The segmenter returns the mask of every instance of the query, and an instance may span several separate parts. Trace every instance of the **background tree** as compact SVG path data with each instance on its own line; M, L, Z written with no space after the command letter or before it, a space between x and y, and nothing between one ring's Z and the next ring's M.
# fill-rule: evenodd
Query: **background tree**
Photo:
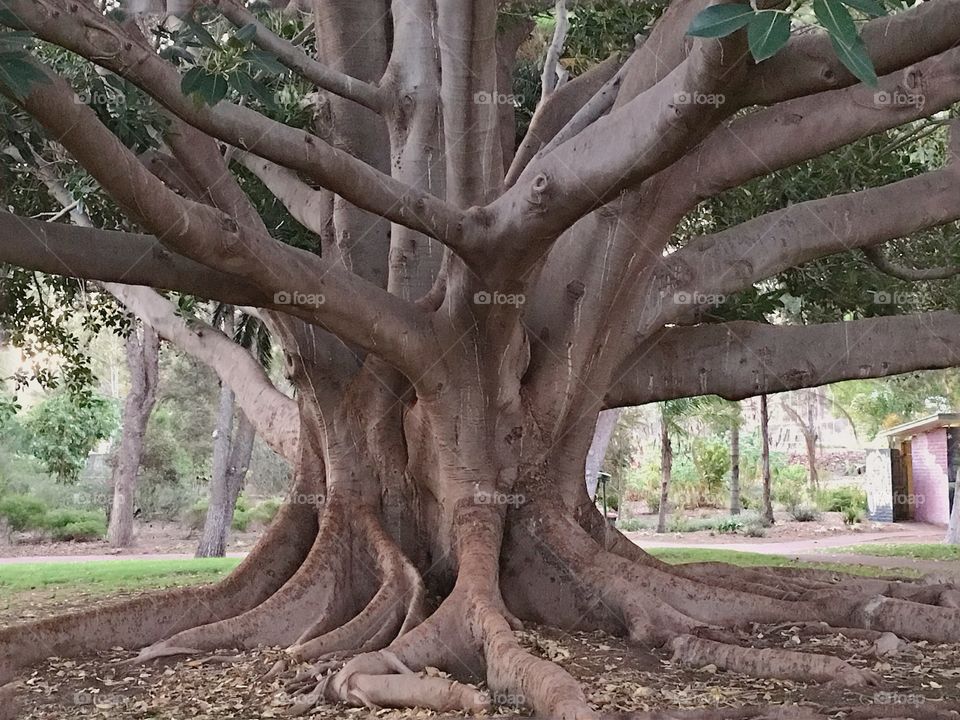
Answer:
M774 524L774 518L772 500L772 483L770 463L769 418L767 397L764 393L759 400L759 405L761 448L762 498L762 516L767 524Z
M130 388L125 400L121 424L121 437L112 479L113 495L108 532L108 541L115 547L129 547L133 541L133 526L137 480L140 469L147 425L156 397L159 363L159 338L154 330L148 325L139 324L132 327L125 343L127 367L130 377Z
M257 430L241 409L236 409L235 392L225 383L221 383L219 405L214 441L212 470L209 488L209 500L201 537L196 554L197 557L221 557L225 555L227 536L233 519L236 506L250 463ZM258 360L263 364L266 360L265 354L270 340L262 335L262 326L247 315L241 322L238 345L249 349L253 344L260 353ZM222 317L222 330L229 336L238 336L234 308L226 307L219 313Z

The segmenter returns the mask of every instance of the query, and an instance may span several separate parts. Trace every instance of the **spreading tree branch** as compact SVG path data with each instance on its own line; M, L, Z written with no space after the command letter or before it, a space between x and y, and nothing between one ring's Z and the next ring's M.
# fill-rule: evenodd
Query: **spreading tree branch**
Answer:
M858 80L843 65L826 32L796 33L784 49L771 58L757 65L751 74L751 81L734 100L744 106L756 104L769 105L796 97L856 84ZM871 20L862 26L861 35L878 74L888 74L955 47L960 40L960 0L938 0L916 4L905 11Z
M655 174L680 157L722 118L722 104L687 102L689 98L718 93L739 82L743 75L745 39L740 31L722 40L698 40L686 59L657 84L600 119L551 152L529 165L513 187L483 210L484 230L504 242L500 272L522 273L577 219L608 201L622 190Z
M506 174L504 183L506 187L512 186L531 160L564 129L567 140L575 133L566 130L576 127L578 132L590 123L572 125L573 118L586 113L596 119L611 106L622 78L621 70L623 66L618 56L611 56L565 84L537 105L527 131ZM584 111L589 104L591 111Z
M765 394L823 385L849 379L880 377L916 370L945 368L960 364L960 314L945 311L915 315L893 316L807 326L779 326L745 320L712 325L678 326L664 329L625 361L605 399L606 408L637 405L675 398L711 394L734 400Z
M237 276L215 270L172 252L151 235L78 227L60 223L35 220L0 211L0 261L28 269L51 274L110 282L147 285L238 305L265 305L269 299L259 290Z
M221 331L197 319L188 321L179 314L176 305L151 288L111 282L100 282L101 286L158 335L212 369L233 392L238 404L257 432L272 449L291 462L295 461L299 437L299 412L295 401L279 391L272 382L263 367L249 351L236 343ZM41 164L36 172L53 198L67 210L75 226L94 228L94 222L74 199L50 166Z
M667 323L674 322L689 314L691 298L730 295L787 269L818 258L859 248L867 248L923 230L960 220L960 163L952 163L949 167L876 188L800 203L756 218L718 233L694 239L666 259L654 272L654 281L639 297L638 336L642 337Z
M221 13L237 27L253 26L256 30L252 40L258 47L274 56L284 65L322 89L353 101L376 112L382 111L382 98L378 87L328 67L312 58L294 44L276 35L238 0L211 0L211 4L219 8Z
M291 461L295 460L299 437L300 420L296 402L278 390L254 356L219 330L197 319L187 320L177 314L175 306L168 300L148 287L129 286L110 283L107 288L127 309L151 327L163 338L215 371L222 381L233 390L238 404L267 444L281 456Z
M541 103L554 93L560 83L562 68L559 63L569 28L569 22L566 4L566 0L557 0L555 7L555 24L554 33L550 44L547 49L541 75Z
M954 48L923 61L905 72L896 71L881 78L877 88L861 85L799 98L736 119L717 129L697 148L667 171L664 181L672 191L663 201L670 204L676 217L686 214L700 202L748 181L821 155L855 141L937 113L952 106L960 94L960 48Z
M344 341L376 353L405 372L415 372L400 356L411 357L400 350L426 338L426 317L413 306L323 258L276 241L259 228L238 224L239 219L206 205L201 205L176 195L157 178L101 123L91 108L76 102L72 90L58 77L47 72L47 82L35 84L25 99L12 97L46 129L53 139L61 143L133 219L152 231L161 242L175 252L217 270L242 277L270 301L240 303L276 309L328 329Z
M30 2L23 0L7 0L5 7L27 28L43 39L70 50L132 82L182 120L213 137L300 172L320 185L337 193L358 207L434 237L457 250L462 218L462 213L436 197L414 190L307 132L271 120L251 109L223 101L212 107L199 104L181 92L181 76L171 64L159 57L148 43L125 32L123 28L87 4L57 0Z
M916 268L907 266L891 260L885 256L880 248L870 247L862 249L865 256L879 271L896 278L907 281L923 281L948 279L960 273L960 266L955 265L930 268Z

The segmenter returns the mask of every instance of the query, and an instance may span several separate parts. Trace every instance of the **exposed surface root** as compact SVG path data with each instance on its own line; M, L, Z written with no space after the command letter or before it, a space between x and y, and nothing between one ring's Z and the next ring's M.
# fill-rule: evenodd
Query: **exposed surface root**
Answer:
M879 684L879 677L869 671L859 669L842 660L830 656L775 649L761 649L745 648L683 634L672 641L673 659L695 667L700 667L712 664L719 668L756 676L805 681L836 682L845 687L865 687Z
M285 502L275 520L247 557L228 577L216 584L149 593L114 605L75 612L34 622L15 625L0 629L0 683L10 681L19 670L49 656L70 657L115 647L136 648L161 640L185 629L227 618L250 609L272 595L300 566L316 533L316 509L303 503ZM299 479L290 496L296 498L313 487L307 480Z
M418 574L383 530L374 512L349 507L330 497L312 548L302 565L283 587L260 604L243 614L210 624L190 628L144 649L137 660L143 662L166 655L210 651L221 648L245 649L265 645L289 645L295 658L307 660L343 650L378 649L391 641L409 618L422 618L424 590Z

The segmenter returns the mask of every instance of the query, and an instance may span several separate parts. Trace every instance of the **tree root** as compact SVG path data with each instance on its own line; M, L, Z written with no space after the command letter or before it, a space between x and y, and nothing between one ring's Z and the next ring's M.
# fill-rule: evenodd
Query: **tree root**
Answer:
M283 587L260 604L243 614L210 624L190 628L144 649L136 661L143 662L167 655L211 651L222 648L247 649L263 645L288 646L295 657L306 660L341 650L374 649L387 645L410 619L423 617L424 588L418 574L382 529L375 514L368 510L344 507L335 498L328 498L319 530L310 552L298 570ZM359 560L370 556L375 567L367 567Z
M50 656L71 657L118 647L136 649L157 641L188 628L227 618L250 609L272 595L300 566L316 533L316 508L295 500L312 490L311 479L300 477L291 492L292 501L284 503L277 517L248 555L230 575L216 584L153 592L121 602L0 629L0 683L11 681L18 671Z
M835 682L845 687L860 687L878 685L880 677L870 671L856 668L844 661L830 656L777 649L761 649L745 648L683 634L672 640L673 660L697 667L712 664L719 668L759 677L767 677L800 681Z

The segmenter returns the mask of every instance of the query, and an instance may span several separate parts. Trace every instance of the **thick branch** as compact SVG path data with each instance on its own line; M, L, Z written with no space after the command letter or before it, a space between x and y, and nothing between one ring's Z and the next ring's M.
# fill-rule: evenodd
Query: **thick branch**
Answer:
M326 226L329 221L329 207L331 200L328 192L314 189L302 181L295 172L246 152L240 151L235 154L235 159L254 174L283 205L297 221L319 237L329 232Z
M440 199L412 189L308 133L269 119L251 109L222 101L213 107L197 103L180 92L181 78L173 66L158 56L150 45L125 33L122 28L87 4L54 0L39 2L8 0L6 8L40 38L70 50L133 82L180 118L211 136L301 172L319 184L337 193L358 207L429 235L457 249L461 213Z
M252 25L257 29L253 41L258 47L272 54L284 65L322 89L358 103L378 113L382 105L378 87L332 69L316 61L296 46L275 34L258 20L255 14L246 9L242 3L235 0L210 0L237 28Z
M283 457L291 461L295 459L299 436L300 421L296 402L279 391L250 352L216 329L198 320L187 321L178 315L173 304L150 288L120 285L111 283L106 288L134 314L153 328L163 338L214 370L223 382L233 390L237 403L267 444Z
M524 139L521 143L506 175L505 183L507 187L513 185L520 174L538 152L557 135L586 104L593 102L596 106L596 96L605 90L623 66L618 56L611 56L565 84L537 106ZM616 83L611 92L604 94L605 99L608 95L611 105L619 83Z
M960 12L960 0L937 0L917 4L908 10L869 21L862 28L862 37L878 74L887 74L948 50L960 42L960 24L956 20ZM793 36L785 49L757 66L751 73L751 81L737 101L744 105L765 105L834 88L856 84L858 80L843 66L826 33L801 33Z
M150 235L85 228L24 218L0 210L0 262L46 273L99 281L148 285L239 305L263 305L269 300L263 293L236 276L214 270L170 251Z
M728 86L736 84L743 66L743 37L740 31L723 40L698 41L688 57L663 80L596 122L540 159L530 164L514 186L483 211L491 223L494 235L509 244L502 256L502 272L521 272L537 259L561 233L583 215L605 203L623 189L638 183L663 169L678 158L722 117L722 103L686 102L689 98L719 93ZM526 243L518 243L517 238L528 238Z
M198 204L174 194L142 165L99 120L91 109L77 102L71 89L60 79L48 73L49 83L37 83L22 104L85 168L133 218L154 232L164 245L207 266L242 277L270 300L247 304L273 308L326 328L342 339L378 354L407 373L415 370L404 359L412 343L424 338L426 323L421 313L414 307L325 259L274 240L260 229L208 206Z
M945 311L916 315L894 316L808 326L778 326L744 320L713 325L667 327L625 362L617 383L608 390L604 403L607 408L637 405L681 397L714 394L733 401L761 394L818 386L850 379L880 377L911 371L952 367L960 362L960 314Z
M878 247L863 248L864 255L878 270L895 278L907 281L923 281L948 279L960 273L960 266L948 266L928 268L913 268L888 259Z
M921 62L906 72L895 72L882 78L877 88L861 85L796 99L736 119L717 129L693 152L669 169L665 182L672 183L670 196L664 199L675 209L672 213L678 217L690 211L699 202L750 180L819 156L860 139L934 114L948 108L960 98L960 48L954 48Z
M960 165L955 164L944 169L876 188L797 204L759 217L716 234L695 239L666 259L655 275L650 288L639 297L641 313L638 324L640 336L685 316L699 298L731 294L789 268L822 257L859 248L867 248L929 228L960 220Z

